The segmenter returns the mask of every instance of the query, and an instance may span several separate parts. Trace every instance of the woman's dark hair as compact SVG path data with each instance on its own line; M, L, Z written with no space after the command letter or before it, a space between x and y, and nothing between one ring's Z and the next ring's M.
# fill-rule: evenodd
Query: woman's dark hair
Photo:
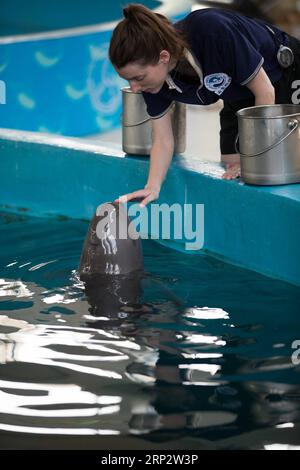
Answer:
M184 48L188 47L188 44L181 32L176 30L170 21L164 16L154 12L142 5L138 4L130 4L123 10L124 18L114 29L110 43L109 52L109 57L112 64L118 68L122 68L129 63L138 61L144 64L154 64L158 62L160 53L163 49L168 50L171 56L177 60L183 57Z

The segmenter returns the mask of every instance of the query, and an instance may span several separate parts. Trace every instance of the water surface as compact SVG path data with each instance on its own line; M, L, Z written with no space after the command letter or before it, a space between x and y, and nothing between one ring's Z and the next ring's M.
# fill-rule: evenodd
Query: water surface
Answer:
M84 221L29 218L1 213L0 221L0 448L112 448L221 449L294 447L300 445L299 424L300 414L299 365L292 363L292 342L299 340L300 288L223 263L211 257L178 253L151 241L143 242L147 278L143 282L140 302L112 312L106 307L99 310L92 308L85 295L84 285L79 281L76 270L88 224Z

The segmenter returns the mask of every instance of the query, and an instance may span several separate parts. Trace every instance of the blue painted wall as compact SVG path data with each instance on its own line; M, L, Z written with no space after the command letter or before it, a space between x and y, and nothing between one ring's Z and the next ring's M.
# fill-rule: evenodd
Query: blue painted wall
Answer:
M44 33L39 36L7 37L0 37L0 127L52 133L73 136L81 136L108 131L120 125L122 96L120 89L128 83L119 78L108 59L108 51L111 31L115 24L103 23L108 20L117 20L122 18L122 7L126 2L108 2L103 0L93 1L89 0L40 2L42 1L1 0L0 5L0 29L3 34L28 33L43 29ZM92 31L74 31L71 27L96 24ZM162 1L148 1L140 2L151 8L161 5ZM50 31L58 28L71 28L66 31ZM181 15L188 11L184 8ZM177 11L176 19L180 17Z
M79 136L104 131L120 125L121 103L121 96L120 87L127 83L118 77L108 59L107 55L111 31L104 31L98 33L36 41L20 42L0 46L0 54L1 58L0 67L0 77L6 84L6 105L0 105L0 127L29 130Z

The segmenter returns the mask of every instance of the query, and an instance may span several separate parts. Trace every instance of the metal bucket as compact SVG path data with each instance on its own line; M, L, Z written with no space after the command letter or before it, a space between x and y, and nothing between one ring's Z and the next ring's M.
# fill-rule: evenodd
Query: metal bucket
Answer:
M146 110L146 105L141 92L133 93L129 87L124 87L122 91L123 114L122 115L122 145L123 151L129 154L145 155L149 155L152 147L152 121ZM186 104L176 102L173 107L171 113L173 134L174 136L175 153L184 153L186 146Z
M291 104L280 104L278 105L270 105L256 106L242 109L237 112L239 133L239 148L237 150L241 157L241 176L245 183L257 185L274 185L294 183L300 182L300 106Z

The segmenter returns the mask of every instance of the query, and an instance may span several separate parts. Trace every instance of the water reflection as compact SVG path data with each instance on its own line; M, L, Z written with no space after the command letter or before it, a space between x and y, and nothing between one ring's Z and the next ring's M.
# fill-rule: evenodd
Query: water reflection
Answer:
M214 363L214 359L222 358L222 354L208 353L198 357L195 351L205 347L218 348L227 344L219 337L208 333L200 334L190 331L194 326L199 327L194 321L200 319L213 320L228 319L229 315L221 309L197 308L184 308L171 300L161 305L137 304L138 296L132 296L134 303L123 304L116 295L103 302L103 290L100 282L98 292L95 286L87 291L87 298L91 308L89 310L92 315L101 314L100 319L92 324L97 327L105 325L106 329L117 329L120 335L132 338L136 343L146 348L144 355L140 350L138 356L131 355L131 361L126 367L126 376L136 383L148 388L145 398L132 408L132 415L129 421L129 432L136 434L143 434L155 431L170 430L177 431L210 427L223 426L235 422L237 415L231 411L201 409L203 401L197 396L203 393L201 387L216 387L221 381L211 379L221 371L221 365ZM141 293L141 288L135 285L132 291ZM191 353L193 357L190 361Z
M80 318L82 325L36 324L2 315L0 319L1 333L0 354L1 362L7 365L7 379L1 380L1 414L6 417L0 429L22 431L15 417L26 417L29 421L22 432L70 434L115 434L127 432L137 436L161 436L202 435L203 431L213 440L221 436L230 436L255 429L299 421L299 396L297 386L277 383L235 379L256 372L278 370L278 360L270 358L257 362L229 352L234 346L244 344L249 345L249 337L224 334L224 325L232 330L233 324L229 313L219 308L185 307L172 300L165 300L162 304L142 302L142 290L133 302L116 304L116 299L99 304L105 295L96 290L86 292L86 299L81 297ZM24 284L22 292L25 297L40 294L48 299L50 293ZM239 330L252 334L261 329L242 325ZM42 384L27 380L31 376L44 379ZM19 382L9 381L11 375L19 378ZM18 285L14 295L19 296L20 290ZM99 385L102 392L108 390L107 394L99 394ZM77 284L78 290L82 294L82 287ZM20 367L26 362L26 371ZM9 366L15 364L11 374ZM11 284L7 293L12 294ZM216 334L221 327L223 334Z
M65 240L56 238L59 231L55 223L52 236L47 225L47 241L40 228L41 246L45 245L38 254L25 250L23 255L21 245L16 243L11 258L1 252L0 309L0 428L2 433L42 435L131 436L142 441L161 442L178 441L182 437L219 448L263 448L265 443L296 446L299 419L299 368L290 362L290 345L296 334L299 308L298 292L268 280L256 282L240 270L236 273L232 267L226 275L225 267L215 260L181 261L183 268L178 268L178 254L168 253L168 267L163 261L166 255L155 248L155 256L150 254L152 277L127 284L120 279L112 284L101 283L86 290L74 271L86 229L85 225L66 257ZM70 238L75 235L72 221Z

